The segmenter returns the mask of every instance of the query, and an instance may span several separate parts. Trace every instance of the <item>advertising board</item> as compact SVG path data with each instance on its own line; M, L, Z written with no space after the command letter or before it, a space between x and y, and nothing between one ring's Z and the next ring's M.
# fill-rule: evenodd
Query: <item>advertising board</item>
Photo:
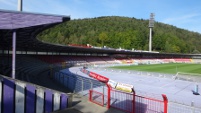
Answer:
M133 85L122 83L117 83L117 85L115 89L119 90L130 93L133 92L134 88L133 90Z
M106 83L109 81L109 78L106 77L93 72L91 72L90 71L89 76L99 81Z

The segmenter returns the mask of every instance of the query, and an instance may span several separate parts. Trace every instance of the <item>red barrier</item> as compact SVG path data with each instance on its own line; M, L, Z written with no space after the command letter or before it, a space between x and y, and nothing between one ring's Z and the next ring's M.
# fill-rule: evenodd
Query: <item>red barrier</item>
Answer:
M108 101L110 104L108 108L112 107L123 111L125 112L132 113L167 113L167 106L168 100L166 96L166 95L163 94L161 99L152 98L143 96L135 95L135 91L134 93L128 93L112 89L110 91L110 99Z
M167 97L163 94L161 99L153 98L137 95L136 96L135 92L131 93L128 93L113 89L109 87L108 86L107 101L107 108L109 109L110 107L118 109L125 112L132 113L167 113L168 101ZM90 101L99 105L104 106L104 94L90 89L89 100Z
M134 102L135 98L135 93L127 93L120 91L112 89L110 91L110 106L117 109L121 110L125 112L134 113L135 107L134 108L135 104L135 100Z
M149 112L154 113L167 113L165 110L164 106L165 104L164 100L162 100L151 98L146 97L137 95L135 97L135 105L136 103L135 108L135 112L138 113L151 113Z
M104 97L103 93L98 92L93 90L89 90L89 101L90 101L101 106L104 106Z
M163 98L160 100L155 98L151 98L143 96L135 95L135 90L134 92L132 88L132 86L128 86L127 84L120 84L119 82L120 85L113 88L119 87L116 89L124 89L124 91L132 92L133 91L133 93L128 93L114 89L107 84L109 80L110 79L106 77L93 72L89 72L88 70L88 75L93 78L98 80L104 83L106 83L108 90L107 97L108 95L107 102L107 107L108 109L111 107L121 110L125 112L134 113L167 113L167 108L168 100L165 94L162 95ZM102 106L104 106L104 94L96 91L90 90L90 94L89 99L90 101ZM85 72L87 71L83 70L81 71ZM126 89L130 88L129 91Z

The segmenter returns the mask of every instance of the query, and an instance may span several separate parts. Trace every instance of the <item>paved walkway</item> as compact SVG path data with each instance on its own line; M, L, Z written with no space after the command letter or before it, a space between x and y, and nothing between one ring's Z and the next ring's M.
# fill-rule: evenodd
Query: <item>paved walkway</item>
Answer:
M60 111L52 112L55 113L125 113L116 109L110 108L109 110L105 107L100 106L92 103L88 101L89 100L85 97L80 96L78 95L74 95L73 100L73 107L69 109L65 109Z
M93 103L89 102L87 97L79 96L81 95L75 95L74 93L73 97L73 101L72 106L73 107L65 109L60 111L56 111L52 113L125 113L121 111L120 111L116 109L110 108L109 110L105 107L100 106ZM67 89L63 86L60 84L49 78L48 73L49 72L45 71L39 76L38 74L37 78L40 80L40 84L38 85L41 85L45 87L60 91L67 93L68 93Z

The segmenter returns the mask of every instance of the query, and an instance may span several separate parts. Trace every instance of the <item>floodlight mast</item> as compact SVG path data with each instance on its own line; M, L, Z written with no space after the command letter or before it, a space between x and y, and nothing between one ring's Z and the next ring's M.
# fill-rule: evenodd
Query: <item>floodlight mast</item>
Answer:
M150 15L149 26L150 30L149 41L149 52L153 51L152 50L152 29L154 26L154 15L155 17L154 13L151 13Z

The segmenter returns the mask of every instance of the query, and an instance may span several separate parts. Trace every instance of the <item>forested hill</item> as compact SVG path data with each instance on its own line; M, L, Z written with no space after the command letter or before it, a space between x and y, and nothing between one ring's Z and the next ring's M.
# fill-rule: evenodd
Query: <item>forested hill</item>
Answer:
M73 44L80 44L82 45L89 44L93 46L98 46L100 47L104 45L108 47L115 48L119 48L130 49L134 48L136 50L148 50L149 31L148 24L148 20L124 17L110 16L108 17L100 17L96 18L84 19L72 20L59 25L45 31L38 35L38 39L45 42L64 44L64 45ZM174 26L161 23L155 22L153 30L153 50L156 51L170 53L197 53L201 52L201 34L178 28Z

